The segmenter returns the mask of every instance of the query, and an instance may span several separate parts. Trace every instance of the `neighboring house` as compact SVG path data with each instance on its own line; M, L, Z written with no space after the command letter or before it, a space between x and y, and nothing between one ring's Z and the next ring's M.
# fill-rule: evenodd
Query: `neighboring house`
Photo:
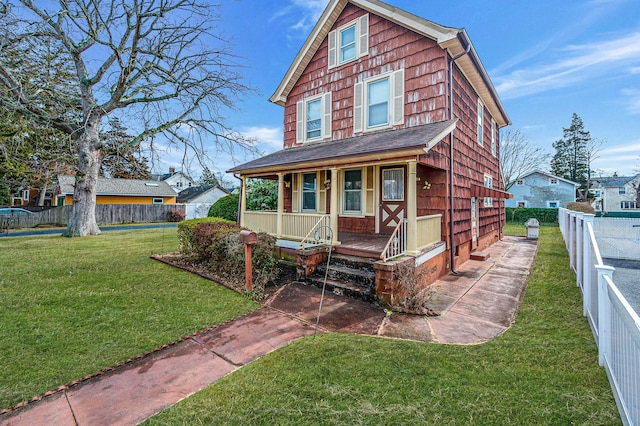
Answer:
M241 224L257 231L266 231L282 238L297 240L316 235L313 225L326 223L333 232L333 244L336 252L363 257L386 258L394 255L388 250L381 256L385 245L414 260L422 281L430 282L470 257L472 251L486 247L500 238L504 216L503 199L509 195L500 190L499 157L499 128L510 124L509 118L465 30L442 26L377 0L331 0L269 101L284 107L284 149L228 170L242 177L244 189L248 178L270 178L278 181L279 202L277 212L252 212L246 210L246 193L241 194ZM378 261L374 264L376 296L389 300L396 291L395 263ZM302 275L309 275L315 268L311 258L304 258ZM322 235L328 227L322 226L317 228Z
M201 186L188 188L178 193L177 199L177 203L182 204L187 204L186 215L186 219L207 217L209 209L213 204L221 198L229 194L229 192L217 185L205 185Z
M619 176L615 175L611 177L597 178L592 186L591 192L595 195L594 205L595 209L604 213L613 212L636 212L640 211L640 205L638 204L637 189L640 185L640 174L633 176Z
M196 183L187 175L180 171L176 172L174 167L169 168L169 173L163 174L152 174L152 180L157 181L163 181L170 185L173 190L177 193L189 188L196 186Z
M566 207L567 203L576 201L576 190L581 184L539 170L535 170L525 175L518 179L510 186L509 191L513 195L513 199L508 199L505 203L505 207L549 208L553 208Z
M98 178L96 188L96 204L176 204L176 194L173 190L166 182L162 182L142 180L112 178L114 179ZM56 205L60 206L73 204L73 199L75 183L75 176L67 175L58 176L58 182L56 190Z

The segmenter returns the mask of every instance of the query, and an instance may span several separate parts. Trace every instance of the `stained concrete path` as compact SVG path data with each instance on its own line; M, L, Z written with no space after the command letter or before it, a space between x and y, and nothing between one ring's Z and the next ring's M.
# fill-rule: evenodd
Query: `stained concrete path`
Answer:
M299 283L292 283L283 287L260 309L237 319L186 338L177 343L147 354L131 362L96 375L91 379L61 387L27 404L0 415L0 425L135 425L203 388L252 361L297 339L314 333L320 297L320 289ZM325 295L319 323L320 331L336 331L440 343L463 344L479 343L498 336L513 323L523 296L537 248L536 242L514 237L506 237L485 251L491 256L485 261L469 261L458 268L459 276L448 275L435 283L430 307L441 314L437 317L424 317L390 313L375 305L329 293Z

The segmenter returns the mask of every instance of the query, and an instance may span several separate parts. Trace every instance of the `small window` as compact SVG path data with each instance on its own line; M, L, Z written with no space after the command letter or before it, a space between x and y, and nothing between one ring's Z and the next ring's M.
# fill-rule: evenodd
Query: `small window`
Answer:
M164 199L162 198L153 198L152 203L153 204L164 204Z
M369 15L365 14L328 34L328 53L327 68L330 69L357 59L368 54L369 46L368 34L369 20Z
M397 169L383 169L383 201L400 201L404 200L404 169L401 168Z
M549 178L549 184L552 185L558 185L558 179L554 178Z
M618 189L618 193L621 195L625 195L626 193L626 188L624 187L619 187Z
M183 183L180 181L179 180L176 184L177 189L178 188L182 188L183 187Z
M484 178L484 187L489 188L493 188L492 183L492 176L485 173ZM492 198L493 197L485 197L484 200L484 207L493 207Z
M355 170L346 170L344 173L344 212L359 213L361 212L362 187L362 171L359 169Z
M527 206L526 201L518 201L517 204L516 208L526 208Z
M340 31L340 63L344 63L356 58L357 54L356 47L356 25L354 24L347 28Z
M493 156L496 156L496 148L497 143L496 134L496 125L495 121L491 118L491 152Z
M319 98L314 100L307 102L306 119L306 139L313 139L321 137L321 99Z
M547 208L558 208L559 206L559 201L547 201Z
M480 146L483 146L483 113L484 107L481 101L478 98L477 115L477 141Z
M317 176L315 172L313 173L307 173L303 174L303 188L302 207L303 211L316 211L316 200L317 180Z
M28 190L23 190L22 193L22 200L27 201L31 200L30 199L30 191Z
M637 209L637 201L622 201L621 204L621 209Z
M516 181L515 185L519 186L523 186L524 184L524 179L520 179L516 180Z

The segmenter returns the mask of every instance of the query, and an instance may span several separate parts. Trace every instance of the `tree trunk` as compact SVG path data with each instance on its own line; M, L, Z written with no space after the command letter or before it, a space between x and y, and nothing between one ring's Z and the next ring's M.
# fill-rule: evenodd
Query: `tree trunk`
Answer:
M45 202L47 188L46 184L38 188L38 195L36 201L36 205L39 206L44 206L44 202Z
M78 141L78 161L74 192L72 213L64 236L71 237L93 235L97 235L101 232L97 225L95 214L97 181L99 173L101 156L99 134L100 116L91 116L86 122L84 133Z

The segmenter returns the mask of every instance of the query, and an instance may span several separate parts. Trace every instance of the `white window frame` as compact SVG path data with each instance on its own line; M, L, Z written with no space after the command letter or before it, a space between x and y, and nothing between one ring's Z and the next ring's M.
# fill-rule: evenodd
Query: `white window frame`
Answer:
M618 190L618 194L621 195L626 195L627 191L626 192L626 187L619 187Z
M27 189L22 191L22 200L25 201L29 201L30 199L30 191Z
M364 203L363 195L363 191L365 183L364 178L364 170L361 168L354 168L350 169L344 169L342 175L342 198L341 209L342 213L346 214L355 215L361 215L363 211L363 201ZM346 189L346 173L354 171L359 171L360 175L361 189ZM347 192L359 192L360 196L360 210L347 210L346 207L347 196Z
M483 139L484 117L484 106L481 100L478 97L477 110L477 143L483 148Z
M523 179L517 179L515 183L516 186L524 186L525 184L525 180Z
M404 91L404 68L391 72L372 77L354 85L354 111L353 115L354 127L354 133L358 133L391 128L395 126L404 124L404 100L405 96ZM389 82L388 109L388 119L386 124L382 124L371 126L368 125L369 121L368 91L369 85L383 80L387 78Z
M332 131L332 107L331 109L332 96L331 92L328 92L309 97L297 102L296 107L296 142L299 143L313 142L323 140L331 137ZM307 126L308 122L307 117L307 113L308 103L320 100L321 114L321 127L320 136L309 138L307 136Z
M620 206L621 209L623 210L632 209L636 209L638 208L637 203L638 202L633 200L629 200L627 201L621 201Z
M557 185L559 184L559 180L555 178L549 178L549 184L552 185Z
M492 117L491 120L491 152L494 157L496 156L497 146L496 122Z
M157 204L164 204L164 198L157 197L153 197L155 198L152 198L152 204L156 205Z
M525 200L519 200L521 201L516 201L516 208L527 208L528 202ZM520 205L521 204L523 205Z
M559 208L561 205L559 200L549 200L545 202L547 203L546 204L547 208ZM551 206L552 203L555 203L556 205L555 207Z
M301 189L300 193L302 194L300 198L300 211L305 212L318 212L318 176L317 172L309 172L307 173L302 173L300 179L301 185ZM315 208L313 209L304 209L304 198L305 192L313 192L315 201L314 200ZM305 190L304 183L305 183L304 179L305 175L314 175L315 181L315 186L313 191Z
M484 187L489 188L493 188L493 183L492 185L493 177L490 175L485 173L484 176L484 181L483 183ZM493 201L492 197L484 197L484 201L483 204L485 208L489 208L493 207Z
M353 20L338 28L328 33L328 69L330 69L354 61L369 54L369 14L366 14L354 20ZM346 30L355 26L355 57L342 61L342 33Z

